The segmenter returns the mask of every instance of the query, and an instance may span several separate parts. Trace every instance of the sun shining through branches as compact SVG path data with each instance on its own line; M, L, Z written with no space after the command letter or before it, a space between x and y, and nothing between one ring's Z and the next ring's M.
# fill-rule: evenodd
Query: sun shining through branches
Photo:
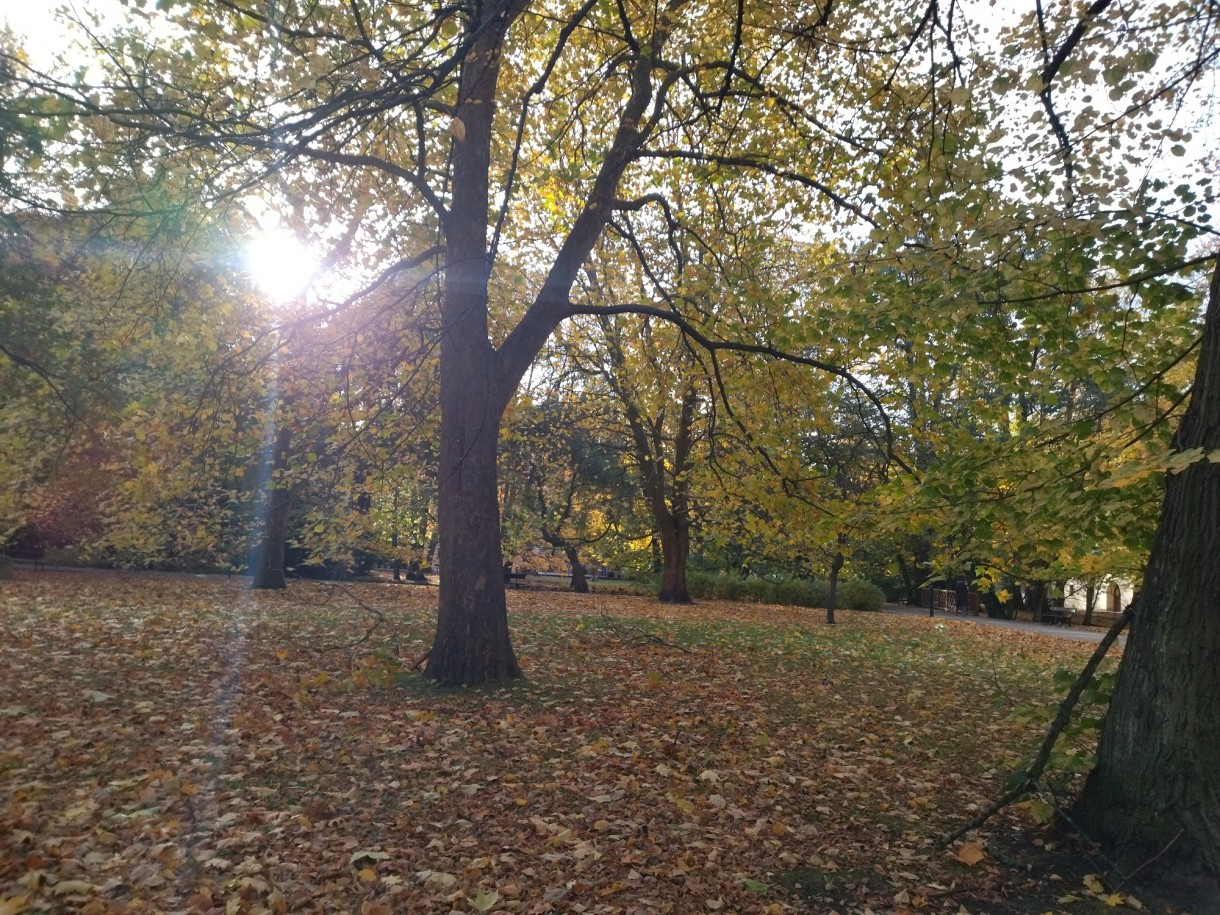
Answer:
M247 244L244 261L245 271L258 289L274 302L282 304L291 301L304 293L317 276L319 266L317 257L311 249L290 233L279 230L270 230L263 233Z

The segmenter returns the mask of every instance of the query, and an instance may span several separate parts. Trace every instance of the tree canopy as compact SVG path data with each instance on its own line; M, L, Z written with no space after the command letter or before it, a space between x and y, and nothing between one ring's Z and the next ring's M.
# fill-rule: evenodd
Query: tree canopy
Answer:
M1206 263L1211 177L1174 168L1187 152L1193 86L1215 60L1207 13L1184 3L1118 16L1105 1L1080 18L1068 5L1031 9L1021 21L993 22L974 7L500 3L431 9L385 3L129 4L126 20L89 34L98 57L42 73L18 51L5 54L5 141L11 219L64 227L71 213L91 213L92 228L64 231L104 233L108 267L59 290L78 321L84 299L105 302L113 342L140 324L114 322L115 304L136 289L111 265L116 246L143 232L142 254L168 277L138 294L165 303L175 257L182 276L212 270L207 287L191 291L174 338L203 340L197 384L177 394L147 365L139 385L110 404L113 422L158 426L165 444L185 442L180 422L151 422L150 397L189 399L192 429L201 428L199 404L229 412L230 481L205 488L216 505L157 481L166 498L217 521L251 495L251 471L270 427L299 429L298 458L267 471L287 481L343 473L347 491L391 492L379 481L405 458L412 435L382 431L404 376L439 355L440 428L421 465L437 464L441 552L472 572L444 576L438 654L431 668L443 680L512 675L498 576L501 561L494 433L523 376L562 321L582 318L563 337L607 374L604 390L632 391L641 423L680 415L707 425L709 456L740 468L723 517L649 494L657 524L696 530L696 543L726 542L717 526L771 517L777 542L811 536L825 545L848 535L826 519L867 512L896 541L937 530L923 575L969 560L984 581L1082 575L1117 540L1139 555L1151 536L1144 507L1164 466L1168 420L1180 408L1196 339L1198 288L1188 271ZM322 259L319 278L294 312L225 315L241 292L224 276L238 268L242 236L272 213L280 226L310 240ZM52 353L21 350L39 313L16 292L8 367L50 397L59 367ZM298 538L323 554L328 542L358 539L334 504L319 504ZM648 391L630 378L625 353L673 328ZM444 634L484 619L498 644L491 667ZM621 431L656 472L689 489L696 479L670 456L640 452L640 428ZM755 421L776 414L809 417L802 446L782 424ZM77 350L97 376L113 382L123 371L88 350ZM831 471L831 435L844 437L845 462ZM729 477L702 474L700 492L718 491ZM410 409L410 427L428 429L427 408ZM124 484L130 520L139 474ZM774 383L769 405L755 381Z

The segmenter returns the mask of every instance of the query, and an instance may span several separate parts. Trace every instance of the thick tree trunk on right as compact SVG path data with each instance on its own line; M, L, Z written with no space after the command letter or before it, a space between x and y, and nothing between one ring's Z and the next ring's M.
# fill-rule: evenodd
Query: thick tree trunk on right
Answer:
M1155 871L1174 880L1201 880L1212 899L1220 899L1220 661L1220 464L1202 456L1183 471L1167 475L1165 499L1111 705L1100 740L1097 763L1078 802L1074 816L1087 834L1105 845L1126 874L1148 863L1144 874ZM1203 340L1191 398L1173 444L1177 453L1201 448L1204 455L1220 452L1220 261L1211 283Z

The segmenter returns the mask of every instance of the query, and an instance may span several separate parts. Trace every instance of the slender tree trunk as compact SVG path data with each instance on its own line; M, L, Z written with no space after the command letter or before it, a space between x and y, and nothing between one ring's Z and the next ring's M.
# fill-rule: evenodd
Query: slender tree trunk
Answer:
M669 498L664 497L665 485L663 468L661 472L660 492L653 497L654 510L660 530L663 559L662 579L658 596L660 601L668 603L690 603L691 599L686 580L686 568L690 545L690 515L689 478L697 397L693 385L688 385L682 400L674 443L673 472L668 488ZM665 463L662 458L655 463L662 469Z
M841 551L837 551L832 561L828 583L827 618L827 624L835 624L835 613L837 601L837 590L840 572L845 561L845 556Z
M908 606L920 606L920 600L918 584L915 580L913 575L903 555L900 552L897 556L897 562L902 579L907 600Z
M1093 621L1093 617L1095 610L1098 591L1095 583L1089 581L1086 586L1085 612L1082 625L1091 626Z
M1164 503L1110 708L1099 743L1097 763L1076 806L1076 819L1089 836L1104 843L1127 874L1146 863L1169 878L1201 880L1213 900L1220 898L1220 662L1220 464L1202 457L1180 472L1167 475ZM1199 449L1214 455L1220 447L1220 261L1211 282L1203 339L1190 402L1174 441L1175 452Z
M283 424L276 434L265 486L265 515L253 563L252 589L286 589L285 550L288 528L294 496L293 488L282 482L282 476L287 469L292 432L288 424Z
M640 471L641 483L649 504L658 536L653 542L654 556L659 545L661 576L658 600L668 603L691 603L686 580L686 565L689 552L689 473L698 394L690 383L684 392L674 436L672 461L665 460L666 444L660 422L651 423L646 419L631 390L622 380L626 359L608 321L602 321L614 370L608 373L606 379L622 403L634 446L634 456Z

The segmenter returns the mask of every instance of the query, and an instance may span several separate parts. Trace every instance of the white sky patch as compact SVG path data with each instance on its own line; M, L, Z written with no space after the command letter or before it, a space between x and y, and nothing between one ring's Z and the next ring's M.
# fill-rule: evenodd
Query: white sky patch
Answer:
M51 0L0 0L0 24L6 25L19 38L31 64L38 69L48 69L58 55L69 52L82 36L80 29L66 20L80 20L93 29L107 31L125 19L125 10L119 0L94 0L71 2Z

